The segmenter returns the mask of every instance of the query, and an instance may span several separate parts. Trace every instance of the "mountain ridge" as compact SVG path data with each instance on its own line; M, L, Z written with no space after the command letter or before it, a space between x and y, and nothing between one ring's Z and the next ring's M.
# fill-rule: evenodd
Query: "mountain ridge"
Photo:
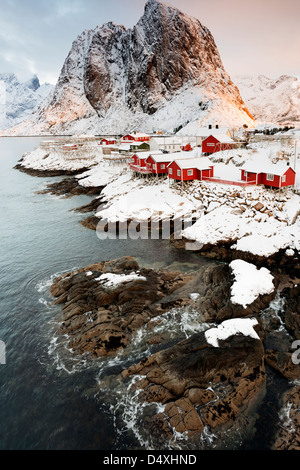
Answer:
M85 30L73 43L62 69L51 99L46 106L42 107L29 119L12 130L12 134L25 135L33 130L38 134L93 133L121 133L128 132L137 128L145 132L153 132L160 130L172 132L179 127L193 134L197 128L210 123L231 126L253 126L254 120L242 99L238 89L225 70L212 34L198 19L189 16L172 6L156 0L148 0L145 5L144 14L133 28L127 30L124 26L109 22L92 30Z
M234 79L248 108L254 116L258 123L267 123L281 125L292 125L300 127L300 81L295 77L284 74L274 78L270 78L262 74L258 75L242 75L234 77Z
M0 129L4 129L12 127L21 122L29 116L31 115L32 111L38 107L44 101L54 88L54 86L48 83L41 84L36 74L33 75L29 78L23 80L13 73L2 73L0 76L0 82L1 86L0 91L1 96L0 109Z

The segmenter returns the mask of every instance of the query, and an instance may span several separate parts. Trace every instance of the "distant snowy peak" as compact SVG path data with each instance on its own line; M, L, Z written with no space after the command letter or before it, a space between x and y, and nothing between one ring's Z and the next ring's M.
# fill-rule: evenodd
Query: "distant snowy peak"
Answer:
M173 6L154 0L147 0L145 7L144 14L132 29L110 22L94 29L85 31L75 40L63 66L59 79L50 102L29 121L22 124L12 132L16 134L27 134L31 132L60 134L69 133L123 133L138 129L144 132L150 132L159 130L172 132L180 128L194 134L198 127L211 123L230 126L253 125L253 118L247 109L238 90L225 70L212 35L198 20L185 14Z
M236 76L234 79L240 91L241 95L250 111L258 122L263 123L271 123L285 125L291 125L300 126L300 81L295 77L283 75L275 79L269 78L263 75L257 76Z
M28 118L31 114L45 99L53 90L53 85L47 84L40 85L39 78L35 75L25 81L20 80L15 74L3 73L5 74L0 74L0 88L1 92L0 115L0 129L5 129L13 126Z

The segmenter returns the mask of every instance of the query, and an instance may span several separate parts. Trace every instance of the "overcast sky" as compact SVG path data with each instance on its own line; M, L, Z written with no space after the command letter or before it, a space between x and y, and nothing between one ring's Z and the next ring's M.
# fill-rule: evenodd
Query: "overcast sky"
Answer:
M73 41L86 29L92 29L110 20L131 29L142 16L146 0L0 0L0 73L9 72L15 73L22 78L34 73L38 75L41 83L48 82L55 84ZM197 18L209 29L213 35L226 70L232 76L244 74L263 74L274 78L284 74L300 77L300 0L168 0L168 3Z

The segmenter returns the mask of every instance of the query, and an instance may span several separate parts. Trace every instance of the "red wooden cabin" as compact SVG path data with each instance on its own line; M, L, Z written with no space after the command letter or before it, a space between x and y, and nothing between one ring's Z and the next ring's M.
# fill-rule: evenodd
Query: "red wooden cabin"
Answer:
M144 173L142 174L148 173L152 173L152 168L146 162L146 161L150 156L149 152L138 152L134 154L133 154L130 161L129 166L131 170L137 173ZM154 152L150 155L154 155L156 153L160 155L163 153L159 151L156 152Z
M101 144L104 145L115 145L117 143L116 140L117 139L108 139L104 138L103 140L102 138Z
M291 167L284 164L272 164L265 166L260 169L253 164L249 164L244 166L241 170L241 177L242 181L251 182L255 182L255 184L263 184L267 186L279 188L289 186L293 186L295 183L296 173Z
M146 163L147 167L151 172L153 174L168 174L168 166L172 160L173 158L173 154L160 154L156 155L153 153L146 159Z
M234 142L231 138L226 135L221 135L215 136L211 135L209 136L203 140L202 145L202 152L205 154L211 154L219 151L228 150L232 149L234 146Z
M125 142L133 142L131 141L138 142L147 142L150 140L150 136L146 134L139 133L136 133L132 134L128 134L124 136L123 135L122 141Z
M201 180L206 177L214 177L214 167L212 163L207 158L203 157L195 158L177 159L172 161L168 166L168 170L169 178L179 181Z

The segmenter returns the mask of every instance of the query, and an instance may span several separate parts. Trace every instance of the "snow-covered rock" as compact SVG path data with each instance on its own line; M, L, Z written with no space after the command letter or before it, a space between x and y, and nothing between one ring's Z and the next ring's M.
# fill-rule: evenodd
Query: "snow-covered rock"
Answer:
M230 265L235 279L231 289L231 299L232 303L241 305L245 308L257 299L259 295L269 294L273 292L275 287L273 283L274 278L273 277L268 269L263 267L259 269L254 265L239 259L231 261Z
M210 329L205 332L205 337L208 343L215 347L219 347L219 340L225 340L234 335L240 335L249 336L255 339L260 339L253 327L258 324L257 320L254 318L236 318L232 319L226 320L222 323L216 327Z

